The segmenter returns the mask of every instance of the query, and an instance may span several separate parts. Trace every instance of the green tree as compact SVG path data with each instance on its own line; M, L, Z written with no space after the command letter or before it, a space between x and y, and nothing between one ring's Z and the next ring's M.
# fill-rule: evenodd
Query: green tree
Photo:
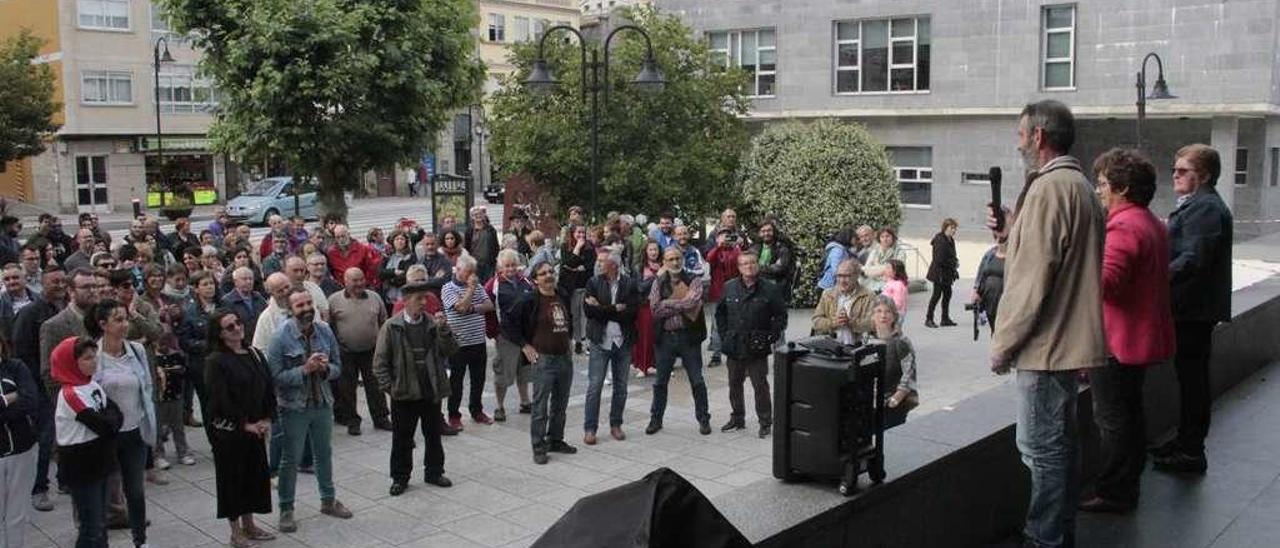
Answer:
M176 31L193 34L195 45L204 52L201 69L213 79L219 91L220 104L210 133L219 149L250 162L273 158L285 161L296 175L318 177L320 212L346 217L342 192L356 188L364 171L410 161L434 146L437 134L445 127L452 111L477 101L485 70L477 55L472 31L479 21L471 0L160 0Z
M62 107L53 100L54 74L48 65L35 62L43 41L32 35L29 30L23 29L16 35L0 43L0 104L0 164L42 153L45 149L45 138L61 127L52 121L53 114Z
M799 251L798 276L793 301L796 306L814 306L820 294L816 285L823 266L823 248L830 235L845 227L867 224L872 226L899 225L901 218L900 193L884 148L859 124L826 119L813 122L792 122L770 125L752 139L751 148L741 168L746 218L778 217Z
M725 70L710 63L706 44L676 17L660 14L652 8L632 8L623 17L648 31L666 84L662 92L646 93L628 84L639 72L645 53L644 40L638 33L624 31L615 36L611 45L609 75L611 90L608 103L600 106L600 183L594 216L612 209L653 213L674 206L686 218L698 218L734 201L737 194L734 173L747 144L747 132L739 116L746 113L749 104L743 93L746 77L740 69ZM550 195L554 203L587 205L591 195L590 136L590 94L584 100L581 55L578 42L562 40L570 35L558 32L546 41L546 61L561 82L556 92L540 96L522 85L537 54L537 42L515 45L511 59L517 70L500 84L489 109L494 161L503 177L527 173Z

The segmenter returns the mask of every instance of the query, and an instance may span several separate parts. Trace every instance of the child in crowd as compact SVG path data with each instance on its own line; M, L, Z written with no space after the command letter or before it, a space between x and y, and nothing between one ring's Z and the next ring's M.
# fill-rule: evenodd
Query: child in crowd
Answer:
M124 418L114 402L108 400L104 389L91 379L97 368L98 344L88 337L69 337L56 346L50 356L52 378L62 386L56 396L55 427L60 474L70 490L75 513L79 523L76 546L107 546L106 508L108 495L107 476L115 467L115 439Z
M177 338L172 331L166 331L157 342L156 351L156 369L162 375L154 375L158 379L162 378L156 404L158 439L155 448L155 466L162 470L168 470L172 464L166 458L165 443L172 435L175 455L183 464L194 465L196 461L190 450L185 436L184 413L184 391L187 383L186 374L186 356L180 352Z
M896 306L896 312L900 327L905 320L907 310L908 284L908 279L905 266L901 260L891 259L886 263L890 271L890 278L882 288L881 294L890 297Z

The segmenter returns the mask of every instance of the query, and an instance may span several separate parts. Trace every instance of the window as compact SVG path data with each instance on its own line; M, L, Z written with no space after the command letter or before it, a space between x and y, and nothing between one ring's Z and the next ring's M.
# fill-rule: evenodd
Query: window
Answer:
M82 78L81 101L86 104L103 105L129 105L133 103L132 92L132 74L124 71L82 71Z
M929 16L904 18L835 22L835 91L839 94L870 92L906 92L925 91L929 89L931 28Z
M1236 148L1234 180L1235 186L1247 186L1248 180L1248 159L1249 161L1248 148Z
M932 147L886 147L896 177L900 185L901 201L904 206L931 207L931 188L933 180L932 157Z
M208 80L197 76L194 66L162 66L163 71L159 76L159 104L161 112L170 113L198 113L211 112L217 104L217 95L212 83Z
M963 172L961 175L961 180L962 184L985 185L989 185L991 181L989 172Z
M513 40L516 42L524 42L530 40L530 21L527 17L515 16L514 21Z
M77 0L78 23L81 28L121 30L130 30L129 14L130 10L129 0Z
M533 26L532 35L535 39L540 39L547 29L551 27L549 20L545 19L537 19L532 22Z
M505 16L501 14L490 14L489 19L488 40L494 42L501 42L505 41Z
M709 33L711 61L715 64L740 67L750 75L748 95L755 97L774 97L776 93L777 56L775 31L770 29L743 31L719 32Z
M1060 89L1074 89L1075 11L1075 5L1045 6L1042 11L1043 16L1042 25L1043 29L1042 44L1042 87L1047 90Z

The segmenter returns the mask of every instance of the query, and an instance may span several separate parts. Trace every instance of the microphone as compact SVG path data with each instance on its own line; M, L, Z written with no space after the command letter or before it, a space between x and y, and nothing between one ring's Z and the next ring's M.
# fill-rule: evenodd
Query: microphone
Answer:
M996 225L995 230L998 232L1004 229L1005 223L1005 216L1001 204L1001 195L1002 169L998 166L993 166L989 168L989 176L991 195L991 203L996 221Z

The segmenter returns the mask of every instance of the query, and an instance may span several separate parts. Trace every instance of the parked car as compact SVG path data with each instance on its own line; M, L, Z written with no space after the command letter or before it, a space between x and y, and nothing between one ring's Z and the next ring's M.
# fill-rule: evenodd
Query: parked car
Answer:
M294 181L291 176L266 178L248 183L245 191L228 202L226 208L228 214L233 220L250 222L256 224L265 224L270 216L278 214L287 217L295 215ZM316 184L310 179L301 181L297 200L298 214L307 219L317 219L317 201ZM352 204L352 193L344 192L344 198L349 208Z
M491 203L496 204L504 203L504 195L505 191L503 185L492 184L487 186L486 186L483 193L486 200Z

